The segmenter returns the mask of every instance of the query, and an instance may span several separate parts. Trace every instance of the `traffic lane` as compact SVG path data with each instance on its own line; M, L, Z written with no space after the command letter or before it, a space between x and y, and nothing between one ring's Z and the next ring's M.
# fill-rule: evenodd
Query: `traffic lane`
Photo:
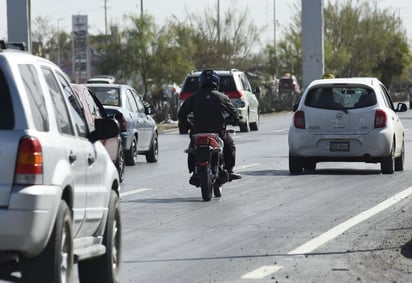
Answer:
M222 261L226 264L218 263L209 270L222 270L215 278L234 280L234 275L253 268L260 265L250 263L268 255L283 255L306 240L325 231L341 218L351 217L353 204L349 199L347 206L348 211L335 210L341 203L332 203L337 193L328 190L329 186L350 194L354 193L349 189L356 189L356 183L360 184L360 188L386 183L390 176L380 175L377 169L358 170L354 172L350 170L345 171L322 169L317 174L297 176L288 176L287 171L287 161L282 161L282 154L277 152L278 163L264 162L265 158L254 155L248 158L261 166L255 170L249 169L243 172L244 177L233 190L231 184L225 189L223 198L220 202L199 203L200 194L199 190L185 188L181 190L173 190L173 195L161 196L155 195L146 199L141 199L140 203L152 204L148 216L141 219L150 219L152 215L157 215L154 222L146 221L138 225L153 231L147 238L158 235L158 241L143 243L144 247L150 246L146 252L142 251L129 258L129 263L144 265L149 277L155 275L158 265L171 265L173 270L165 270L165 277L179 276L174 271L179 266L192 272L187 278L200 278L206 269L195 271L198 262L203 260L212 261ZM304 200L304 207L315 207L310 210L304 209L289 195L290 191L294 195L300 195L300 201ZM384 179L366 182L365 175L378 175ZM341 180L348 175L355 180L355 185ZM223 244L216 244L223 241L215 238L214 234L225 235ZM361 201L358 205L359 211L368 206ZM335 221L331 221L331 211L336 211ZM207 249L201 239L209 238ZM238 261L248 261L240 269ZM354 199L366 199L362 193ZM380 200L382 196L379 190L375 194ZM214 218L214 212L219 212L219 219ZM261 215L271 215L270 219L264 219ZM319 231L314 231L313 226L319 225ZM345 194L336 196L341 199L345 199ZM318 190L313 190L318 184L322 184ZM240 148L248 142L238 143ZM147 233L142 232L141 238L145 238ZM234 259L237 264L230 264ZM186 243L189 238L191 245ZM285 248L285 242L290 244ZM181 182L188 182L182 178ZM319 210L323 206L325 211ZM264 185L269 183L275 186ZM155 248L159 245L165 247ZM268 152L273 149L267 148ZM263 260L262 264L268 263ZM349 188L345 187L346 182Z

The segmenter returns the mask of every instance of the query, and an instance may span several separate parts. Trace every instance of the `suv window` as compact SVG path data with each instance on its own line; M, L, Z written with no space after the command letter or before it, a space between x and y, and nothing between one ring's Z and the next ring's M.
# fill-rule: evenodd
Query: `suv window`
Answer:
M0 114L0 129L5 129L5 130L14 128L14 122L15 124L13 109L11 100L10 91L7 82L1 69L0 70L0 85L1 93Z
M197 76L188 76L186 80L183 87L182 92L196 92L199 88L199 77Z
M49 121L47 109L45 105L45 99L40 84L39 80L39 76L36 69L33 65L28 65L22 64L18 66L20 72L30 105L32 116L36 129L40 131L49 131Z
M60 91L57 81L52 72L52 70L46 67L42 67L42 71L49 87L50 93L56 113L57 126L59 127L59 132L70 135L74 135L74 131L71 124L69 115L67 107L65 103L64 98Z
M234 79L232 76L219 76L220 80L219 91L225 92L232 91L236 90L236 87Z

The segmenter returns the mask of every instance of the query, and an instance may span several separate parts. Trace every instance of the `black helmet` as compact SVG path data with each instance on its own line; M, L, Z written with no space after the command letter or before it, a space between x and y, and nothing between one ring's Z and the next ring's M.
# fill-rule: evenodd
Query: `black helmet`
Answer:
M213 88L217 89L219 85L219 77L216 72L215 72L212 70L204 70L201 74L199 78L199 87L202 88Z

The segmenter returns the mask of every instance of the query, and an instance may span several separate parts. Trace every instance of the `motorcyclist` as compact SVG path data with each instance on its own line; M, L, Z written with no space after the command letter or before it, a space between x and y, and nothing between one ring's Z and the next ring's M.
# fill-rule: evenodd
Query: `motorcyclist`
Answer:
M199 90L182 104L178 114L179 123L186 126L190 130L190 134L205 132L213 132L218 133L220 137L224 142L224 147L223 151L224 159L224 168L229 172L229 181L242 178L241 176L235 173L233 169L235 165L236 149L233 139L226 131L226 115L228 114L233 122L237 122L239 118L236 110L228 97L217 90L219 85L219 78L216 72L212 70L204 70L199 77ZM189 173L193 173L189 184L196 184L197 178L194 172L194 164L193 156L189 153L188 160ZM190 113L193 113L193 125L190 124L187 119Z

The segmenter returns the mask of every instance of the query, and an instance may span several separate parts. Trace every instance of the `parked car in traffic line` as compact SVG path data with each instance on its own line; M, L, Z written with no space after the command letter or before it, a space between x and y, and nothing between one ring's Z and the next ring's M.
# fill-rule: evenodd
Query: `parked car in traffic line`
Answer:
M110 118L107 114L103 106L95 95L91 91L87 86L80 84L72 84L72 87L79 97L83 107L83 110L85 114L85 118L88 123L89 129L94 130L95 119ZM124 178L124 168L125 170L124 153L121 139L120 134L115 137L107 139L101 140L103 144L108 152L119 173L119 179L121 183Z
M119 196L119 178L117 170L100 140L117 136L119 132L118 124L111 119L95 119L94 130L89 129L78 97L71 87L69 79L56 65L45 59L31 55L27 52L8 50L6 42L0 40L0 85L2 101L0 105L0 141L1 145L0 158L3 164L0 174L0 279L5 278L9 280L20 273L22 278L17 278L19 282L37 282L54 283L73 282L73 264L77 263L80 282L119 282L119 270L121 259L121 222Z
M123 148L124 152L126 165L135 165L139 154L145 155L147 162L157 162L159 157L158 131L156 123L151 115L154 114L154 109L148 104L143 101L137 93L135 89L128 85L120 84L85 84L96 96L103 105L109 116L113 116L119 121Z
M289 171L293 174L301 173L303 169L308 170L315 170L317 162L338 161L380 163L381 173L390 174L404 169L404 156L405 152L403 127L397 112L407 111L406 103L399 103L395 106L384 84L375 78L339 78L337 79L315 80L306 89L299 104L294 107L295 112L289 130L288 138L289 148Z
M231 100L241 118L238 123L241 132L249 132L250 130L254 131L258 130L259 124L259 103L257 98L251 87L248 79L245 73L236 69L229 70L218 70L214 71L218 74L220 80L219 91L227 95ZM187 75L184 81L182 89L179 96L179 109L185 100L195 93L199 88L199 78L202 71L194 71ZM188 130L179 125L179 132L184 135Z

